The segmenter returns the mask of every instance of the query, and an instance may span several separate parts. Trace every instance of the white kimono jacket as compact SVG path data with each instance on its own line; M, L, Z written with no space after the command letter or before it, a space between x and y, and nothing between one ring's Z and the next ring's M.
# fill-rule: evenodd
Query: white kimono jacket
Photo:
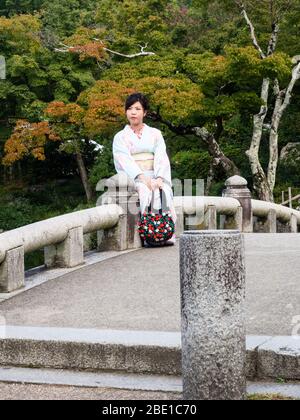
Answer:
M174 222L176 221L176 215L173 203L173 197L170 162L166 150L166 146L161 131L157 129L144 124L141 139L136 135L129 125L115 135L113 142L113 153L115 169L118 173L125 172L135 183L139 195L141 212L147 211L148 207L151 202L152 197L152 193L146 185L135 179L138 175L143 173L152 178L162 177L164 182L163 188L166 198L166 205L171 211ZM138 153L144 153L149 152L154 154L154 170L143 171L136 162L132 155ZM156 210L161 208L159 189L156 189L154 195L154 201L153 205Z

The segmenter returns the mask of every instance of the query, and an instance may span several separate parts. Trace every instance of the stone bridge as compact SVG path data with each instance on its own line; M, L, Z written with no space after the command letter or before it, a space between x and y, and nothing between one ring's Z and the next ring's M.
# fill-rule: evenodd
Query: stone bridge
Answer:
M116 176L97 185L99 190L107 189L95 208L57 217L0 234L0 325L4 336L0 337L0 365L49 367L53 368L124 371L134 373L180 375L180 319L179 238L184 229L237 229L244 233L246 264L246 314L248 365L248 376L300 379L300 333L300 236L298 232L300 221L300 212L280 205L252 200L245 179L236 176L228 180L222 197L174 197L178 222L176 227L178 240L175 246L162 248L142 248L136 228L138 203L137 193L127 179ZM45 265L24 272L24 254L41 248L45 250ZM84 237L97 231L97 249L84 251ZM173 390L180 385L175 380Z

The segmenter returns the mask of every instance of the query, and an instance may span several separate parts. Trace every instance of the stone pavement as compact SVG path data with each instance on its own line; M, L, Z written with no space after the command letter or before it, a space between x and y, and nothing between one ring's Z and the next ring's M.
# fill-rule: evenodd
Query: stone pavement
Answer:
M36 384L2 383L0 381L0 400L98 400L166 400L179 400L182 398L180 393L146 391L138 390L133 390L106 388L89 388L81 387L61 386Z
M153 372L168 364L164 362L166 354L170 363L178 367L180 363L179 343L173 341L180 340L180 293L179 270L179 244L173 247L158 249L144 249L120 253L96 253L87 255L87 264L76 269L34 270L27 274L28 288L7 300L0 302L0 337L5 338L1 354L3 366L0 370L0 391L2 399L96 399L100 400L133 399L180 399L182 394L178 390L179 376L170 376L167 380L143 376L144 385L139 384L132 390L132 376L124 381L114 376L107 377L104 371L99 370L96 378L93 373L84 371L80 384L65 379L80 372L61 370L62 379L58 377L60 369L46 375L44 369L29 370L25 366L46 367L67 366L72 369L79 363L103 364L107 370L107 361L112 361L117 366L125 367L124 361L141 367L141 372ZM271 336L295 336L278 338L278 348L273 355L274 343L264 355L266 361L271 354L272 378L282 377L279 368L288 361L291 370L294 363L299 363L299 350L294 354L294 349L299 349L300 321L300 258L299 235L247 234L245 238L247 279L246 302L246 323L248 335ZM278 384L256 383L248 385L249 392L277 392L299 398L300 390L299 383L278 387ZM134 348L137 337L145 344L149 340L155 343L154 356L152 344L142 350L141 360L137 360ZM257 348L251 341L271 339L266 337L247 337L249 348ZM154 370L144 370L143 362L150 365L153 361L157 365ZM298 369L294 376L290 374L285 377L299 379ZM93 385L86 386L86 381L94 381ZM120 338L122 343L113 347ZM47 365L48 356L53 363ZM5 323L12 328L2 328ZM129 347L122 345L124 339ZM166 353L171 350L172 358ZM113 358L113 348L117 357ZM61 358L67 362L61 364ZM128 372L133 372L129 365ZM40 379L33 378L36 374Z
M95 388L72 386L64 386L39 384L21 383L6 383L0 382L0 400L91 400L104 401L125 400L129 401L136 400L151 400L155 401L168 400L182 400L182 392L170 392L120 389L99 387ZM295 383L278 384L267 382L256 382L247 384L248 395L280 395L282 400L288 397L299 400L300 398L300 385Z
M180 331L179 243L175 246L158 249L141 249L83 267L18 295L0 304L0 315L7 325L24 326L109 329L116 330ZM246 314L247 334L260 335L289 335L300 333L300 250L293 241L293 235L249 234L245 236L247 279Z

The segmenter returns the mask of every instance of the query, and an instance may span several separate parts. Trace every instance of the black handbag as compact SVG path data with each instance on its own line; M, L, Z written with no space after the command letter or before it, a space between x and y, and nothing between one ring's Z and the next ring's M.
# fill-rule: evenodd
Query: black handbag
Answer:
M166 206L166 196L164 191L160 189L161 208L160 208L158 213L155 213L153 208L151 211L152 204L154 201L154 192L153 190L151 203L148 208L148 212L144 212L144 213L140 215L140 219L138 223L138 228L141 239L149 246L153 247L164 246L168 240L172 237L175 231L175 224L172 218L170 210Z

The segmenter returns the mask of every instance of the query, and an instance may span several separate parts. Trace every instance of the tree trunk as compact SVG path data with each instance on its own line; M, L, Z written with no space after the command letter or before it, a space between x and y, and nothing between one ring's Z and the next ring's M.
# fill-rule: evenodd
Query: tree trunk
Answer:
M208 175L205 189L205 196L208 196L210 192L215 176L215 171L217 167L220 163L218 160L219 159L213 159L211 163Z
M246 153L249 159L254 183L254 188L261 200L274 201L273 192L276 180L276 174L278 163L278 131L281 118L286 108L290 102L291 96L295 83L300 77L300 64L296 55L292 61L296 65L292 72L292 78L286 91L280 91L278 81L275 79L275 87L276 101L272 118L271 130L269 137L269 157L268 174L266 175L259 161L259 151L262 135L262 131L268 108L268 98L270 81L266 77L263 81L261 93L261 98L263 102L260 113L254 116L254 125L252 141L250 148ZM270 15L272 19L272 33L269 42L267 54L266 56L259 45L255 32L255 29L248 15L243 2L235 1L240 8L250 30L250 34L254 47L259 51L261 59L265 59L270 56L275 52L277 44L279 31L279 20L283 20L285 12L288 10L288 1L285 7L278 9L279 14L273 14L273 5L275 8L275 2L270 2Z
M273 192L275 186L278 161L279 154L278 149L278 133L280 122L282 118L284 112L290 103L292 94L295 84L300 78L300 62L293 68L292 77L288 86L286 90L280 91L278 80L275 80L275 87L276 101L272 117L272 121L270 134L269 141L269 155L268 178L268 183L272 192Z
M210 155L217 161L224 171L227 177L230 177L234 175L241 175L239 170L232 160L227 157L221 149L213 134L209 132L205 128L201 127L196 127L192 129L192 130L195 135L199 137L207 144Z
M22 166L20 161L17 162L18 174L18 178L21 182L23 178L22 171Z
M269 156L268 175L267 180L268 178L268 183L272 192L273 192L275 186L276 180L276 175L278 163L279 156L278 147L278 132L280 120L282 115L280 111L283 102L282 97L282 93L278 91L273 113L270 133L269 138ZM277 80L274 84L278 84Z
M259 158L259 151L262 137L263 129L264 122L267 114L268 108L268 100L270 81L267 77L262 82L261 97L263 103L258 114L254 115L253 120L253 132L251 144L249 150L245 153L248 157L250 164L252 174L253 178L253 185L256 192L260 200L269 201L274 201L272 192L268 183L267 177L261 165Z
M92 190L88 180L87 172L85 166L82 156L83 155L79 152L76 153L76 158L82 183L83 184L87 199L88 203L89 202L93 201L93 197L94 198Z

